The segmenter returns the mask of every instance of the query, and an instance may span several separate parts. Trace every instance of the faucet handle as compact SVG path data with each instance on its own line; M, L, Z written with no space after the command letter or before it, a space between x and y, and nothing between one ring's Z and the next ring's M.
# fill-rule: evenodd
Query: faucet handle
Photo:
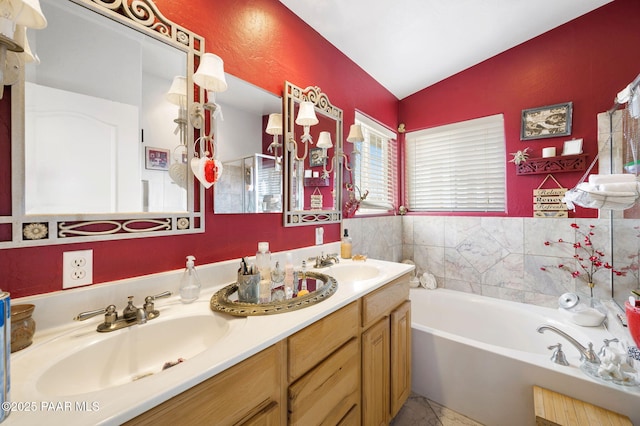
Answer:
M104 309L99 309L91 311L88 311L80 313L73 318L74 321L83 321L98 315L103 314L107 312L107 308L102 308Z
M159 311L155 309L154 304L154 300L161 298L165 298L171 296L172 293L170 291L166 291L159 294L152 296L148 296L145 298L145 302L143 307L148 319L153 319L159 315Z
M321 268L322 266L321 261L322 263L322 255L319 256L311 257L308 258L309 261L315 261L314 268Z
M599 351L598 354L599 357L604 357L606 354L606 350L609 346L610 342L611 343L619 342L618 338L614 338L612 339L605 339L603 340L604 344Z
M562 350L562 343L558 343L555 345L548 346L549 351L550 350L554 350L550 359L555 363L558 364L566 366L570 365L566 358L565 354Z

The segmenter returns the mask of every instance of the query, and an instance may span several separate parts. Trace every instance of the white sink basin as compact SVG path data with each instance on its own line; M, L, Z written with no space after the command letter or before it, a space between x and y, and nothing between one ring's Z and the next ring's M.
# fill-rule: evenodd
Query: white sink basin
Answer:
M362 281L372 279L377 277L382 273L378 267L364 263L347 263L343 264L332 265L325 273L333 277L340 283Z
M59 396L68 396L88 393L132 382L162 372L166 363L175 363L180 359L186 361L211 347L230 333L229 320L212 313L170 318L160 317L141 325L136 325L109 333L99 333L95 331L90 334L68 336L33 349L50 354L49 360L35 377L35 388L44 395ZM27 356L19 361L32 365ZM41 358L41 353L32 355ZM37 358L30 361L37 363Z

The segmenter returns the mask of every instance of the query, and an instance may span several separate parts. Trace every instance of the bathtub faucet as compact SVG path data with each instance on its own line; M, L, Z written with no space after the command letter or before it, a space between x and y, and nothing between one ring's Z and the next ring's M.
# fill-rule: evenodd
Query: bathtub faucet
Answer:
M572 337L563 331L553 326L549 325L542 325L537 328L537 332L542 333L546 330L552 331L563 337L568 341L580 352L581 356L581 361L588 362L592 364L600 364L600 360L597 355L593 349L593 344L590 342L587 347L585 347Z

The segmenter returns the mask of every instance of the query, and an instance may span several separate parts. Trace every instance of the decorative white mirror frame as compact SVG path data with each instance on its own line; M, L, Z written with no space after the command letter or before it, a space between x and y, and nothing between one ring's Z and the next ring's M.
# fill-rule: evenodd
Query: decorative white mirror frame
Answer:
M12 141L11 145L12 167L12 215L0 216L0 235L7 235L6 228L11 227L11 239L0 241L0 249L94 241L188 234L204 232L204 191L199 185L195 185L192 171L188 166L187 191L187 211L172 213L126 213L42 215L26 215L24 198L25 178L24 160L25 114L24 66L22 67L18 83L12 87L11 109ZM187 105L194 104L194 86L192 77L196 66L195 59L204 53L204 38L172 22L164 17L152 0L68 0L185 52L187 56ZM187 126L188 158L194 158L194 141L196 136L193 125ZM198 92L199 99L203 99L203 89Z
M316 111L329 119L335 120L336 126L334 135L336 152L342 151L343 111L339 108L331 104L328 97L316 86L310 86L303 89L285 80L283 115L283 121L284 177L283 189L284 197L284 227L315 225L342 222L342 157L337 158L337 166L333 171L335 198L333 209L303 210L295 210L291 207L294 178L292 174L295 152L291 152L288 148L289 143L296 140L295 129L295 105L304 101L312 102Z

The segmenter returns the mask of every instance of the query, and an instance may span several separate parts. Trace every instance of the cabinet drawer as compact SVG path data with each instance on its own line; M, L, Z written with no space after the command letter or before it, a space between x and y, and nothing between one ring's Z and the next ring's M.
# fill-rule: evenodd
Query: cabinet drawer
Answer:
M334 425L344 418L353 407L358 405L360 397L359 389L360 371L359 340L353 337L349 342L335 352L319 365L310 371L289 387L289 424L294 425L307 425L329 424Z
M398 305L409 298L409 286L410 274L405 274L362 298L362 327L367 328L388 314Z
M315 366L350 339L358 334L358 319L359 311L357 302L353 302L336 312L296 333L288 338L288 381L291 383Z

